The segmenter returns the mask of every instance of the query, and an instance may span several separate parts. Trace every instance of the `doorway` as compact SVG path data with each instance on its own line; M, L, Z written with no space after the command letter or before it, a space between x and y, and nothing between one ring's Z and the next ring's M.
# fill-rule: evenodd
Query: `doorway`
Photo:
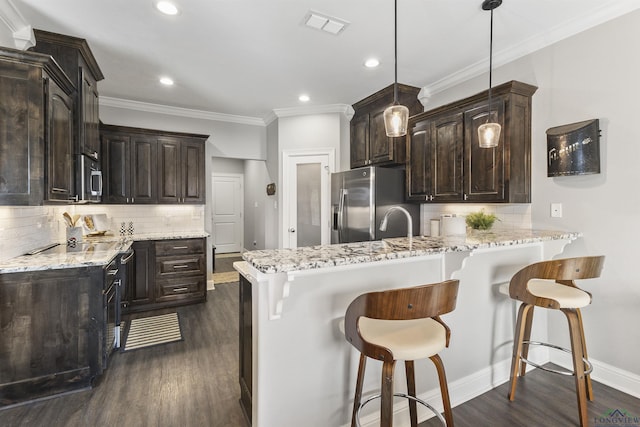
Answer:
M284 248L294 248L304 246L310 246L330 243L330 175L335 167L335 157L333 149L316 149L312 151L283 151L283 185L284 191L282 197L283 215L282 240Z
M220 254L229 253L236 253L240 252L243 246L243 239L244 197L243 193L244 185L244 178L242 174L219 173L214 173L212 176L212 193L213 191L212 217L213 243L216 253Z

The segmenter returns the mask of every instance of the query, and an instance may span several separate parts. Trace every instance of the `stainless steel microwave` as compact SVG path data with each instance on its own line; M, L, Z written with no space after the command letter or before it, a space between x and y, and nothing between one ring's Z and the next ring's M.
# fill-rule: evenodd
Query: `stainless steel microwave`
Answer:
M77 162L76 201L80 203L98 203L101 201L103 185L102 172L100 169L100 163L96 161L92 158L81 153L77 158Z

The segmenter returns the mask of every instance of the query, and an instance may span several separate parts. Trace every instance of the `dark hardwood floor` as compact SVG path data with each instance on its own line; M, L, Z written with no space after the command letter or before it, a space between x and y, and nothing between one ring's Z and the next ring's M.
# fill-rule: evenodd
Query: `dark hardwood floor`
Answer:
M238 292L236 283L216 284L216 290L209 291L207 303L178 308L184 341L151 348L116 354L111 358L109 367L97 387L93 389L0 411L0 426L59 427L147 426L162 427L246 427L239 404L238 365ZM508 427L517 426L578 426L578 416L573 379L534 370L519 382L515 403L507 400L507 383L453 409L456 427L475 426ZM640 400L600 384L594 382L595 400L589 404L590 426L595 427L601 426L592 418L601 416L611 409L621 409L640 417ZM430 420L419 427L437 426L436 420ZM270 427L305 427L301 426L265 426ZM640 427L640 423L629 426Z
M237 427L246 425L239 405L238 360L238 283L216 285L216 290L208 291L208 302L165 311L178 311L184 340L180 342L115 354L110 359L109 366L96 388L0 411L0 426L58 427L147 426L187 427L196 426Z
M579 418L574 378L545 372L538 369L527 374L518 380L515 399L512 403L507 399L509 384L507 383L452 409L456 427L496 426L523 427L558 427L579 426ZM599 383L593 382L595 400L588 403L589 425L593 427L601 427L613 425L622 425L630 427L640 427L640 422L620 423L615 424L602 420L610 410L620 409L640 419L640 400L629 395ZM420 424L420 427L440 426L436 419L432 419ZM555 366L549 363L549 367Z

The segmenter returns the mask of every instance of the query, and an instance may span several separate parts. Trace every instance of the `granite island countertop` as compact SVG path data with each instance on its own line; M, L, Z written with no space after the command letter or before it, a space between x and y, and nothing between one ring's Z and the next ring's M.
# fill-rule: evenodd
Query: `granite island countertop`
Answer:
M117 255L128 250L134 241L163 240L171 240L209 237L207 232L162 232L160 233L143 233L126 236L109 234L101 236L85 236L82 243L70 248L63 241L55 250L32 255L22 255L0 262L0 274L32 271L101 266L108 264Z
M468 231L466 235L442 237L415 236L410 247L407 237L392 238L376 241L314 246L289 249L259 250L242 253L242 258L261 273L273 273L306 270L379 261L437 254L451 252L463 252L486 248L511 246L553 240L567 239L574 240L582 235L578 232L543 230L517 229L518 230Z

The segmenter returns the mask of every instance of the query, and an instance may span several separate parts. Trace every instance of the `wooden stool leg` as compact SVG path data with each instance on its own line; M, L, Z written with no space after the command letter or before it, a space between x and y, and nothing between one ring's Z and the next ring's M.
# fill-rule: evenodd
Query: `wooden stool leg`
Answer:
M526 316L525 326L524 331L523 338L523 342L530 340L533 318L535 308L536 307L532 305ZM523 344L521 352L521 357L526 359L528 358L529 344ZM520 363L520 375L521 377L525 376L526 372L527 364L525 363Z
M529 304L522 303L519 308L515 331L512 357L512 361L510 379L510 390L508 396L509 400L513 401L515 397L516 385L521 363L520 356L522 352L522 343L526 327L526 319L528 315L528 312L533 306Z
M357 378L354 401L352 415L352 419L351 426L356 427L356 423L357 411L360 404L361 403L364 374L366 366L366 361L367 357L363 354L360 354L360 359Z
M449 395L448 388L444 366L440 357L436 353L436 355L430 357L430 358L436 367L439 379L440 386L443 403L444 411L444 416L447 426L448 427L453 427L454 423Z
M381 402L380 427L392 427L393 421L393 378L395 365L395 361L386 362L383 362L382 373Z
M416 396L415 378L414 361L407 360L405 363L405 369L407 385L407 394L415 398ZM411 427L417 427L417 412L416 401L409 399L409 409L410 413Z
M576 309L576 311L580 327L580 333L583 351L584 358L588 360L588 356L585 336L584 331L583 323L580 309ZM591 402L594 398L592 385L591 378L590 374L585 374L586 390L587 397Z
M565 314L569 323L571 347L575 377L576 389L580 421L580 425L584 427L588 427L588 414L586 396L586 385L584 372L583 349L583 344L581 338L581 330L579 318L575 309L561 309Z

